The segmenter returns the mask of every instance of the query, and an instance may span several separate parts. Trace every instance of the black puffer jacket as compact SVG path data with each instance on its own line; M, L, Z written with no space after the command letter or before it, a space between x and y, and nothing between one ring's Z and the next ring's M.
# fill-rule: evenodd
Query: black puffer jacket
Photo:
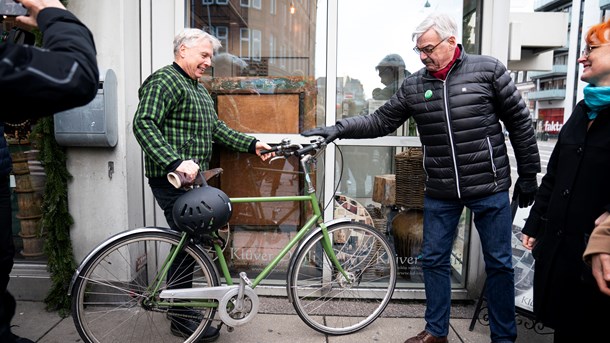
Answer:
M444 81L432 77L425 68L406 78L397 93L381 107L370 115L343 119L337 123L340 138L372 138L386 135L394 131L411 116L415 119L424 151L424 167L427 175L426 184L426 195L441 199L464 199L480 197L509 189L511 184L509 159L500 120L504 123L508 131L515 153L519 175L534 175L540 171L540 161L534 132L528 109L502 63L493 57L466 54L460 45L461 53Z

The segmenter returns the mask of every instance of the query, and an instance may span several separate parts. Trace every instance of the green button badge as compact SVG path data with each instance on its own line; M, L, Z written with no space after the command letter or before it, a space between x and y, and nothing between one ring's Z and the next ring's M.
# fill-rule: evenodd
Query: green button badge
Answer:
M425 99L427 100L431 98L433 94L431 90L427 90L424 95Z

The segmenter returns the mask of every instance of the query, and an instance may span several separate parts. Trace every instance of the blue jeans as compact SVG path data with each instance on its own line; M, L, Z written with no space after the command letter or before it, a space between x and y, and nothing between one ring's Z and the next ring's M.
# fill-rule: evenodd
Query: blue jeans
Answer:
M504 191L485 197L468 200L442 200L424 197L424 215L423 256L422 265L427 303L425 315L426 331L437 337L448 336L451 302L451 272L450 258L458 223L464 207L469 208L474 215L474 222L480 237L484 258L487 277L486 286L486 293L492 342L514 342L517 335L515 316L514 271L512 265L512 219L508 192Z

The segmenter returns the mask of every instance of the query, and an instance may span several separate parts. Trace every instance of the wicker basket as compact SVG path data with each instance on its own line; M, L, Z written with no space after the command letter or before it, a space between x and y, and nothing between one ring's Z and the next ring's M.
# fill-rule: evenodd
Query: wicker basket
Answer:
M423 167L423 154L421 148L408 148L407 150L395 155L396 175L396 205L411 209L423 209L423 205L425 181L425 173Z

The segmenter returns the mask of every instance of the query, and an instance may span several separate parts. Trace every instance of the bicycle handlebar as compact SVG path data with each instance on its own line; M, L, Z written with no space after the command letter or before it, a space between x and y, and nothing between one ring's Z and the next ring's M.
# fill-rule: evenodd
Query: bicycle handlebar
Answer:
M292 144L289 139L283 139L281 143L271 149L261 151L261 154L265 154L275 152L277 156L280 156L286 158L292 156L296 156L300 158L305 155L310 153L312 151L317 151L324 147L328 144L324 138L320 137L315 140L312 140L308 146L304 147L299 144Z

